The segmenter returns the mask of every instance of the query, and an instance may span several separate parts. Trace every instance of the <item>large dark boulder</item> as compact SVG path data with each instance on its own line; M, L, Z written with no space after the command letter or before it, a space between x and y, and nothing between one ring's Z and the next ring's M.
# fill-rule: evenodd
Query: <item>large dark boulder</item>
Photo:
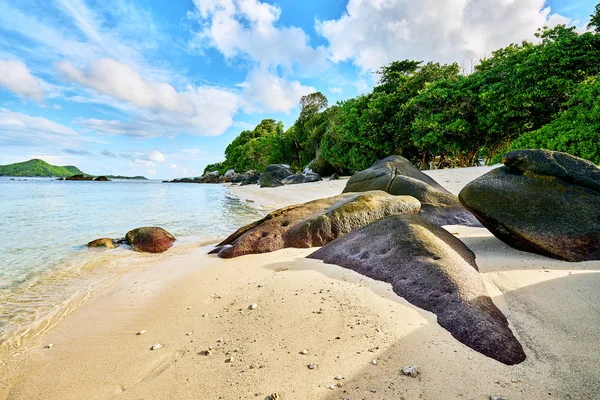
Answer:
M460 202L468 209L498 238L513 247L518 249L568 261L600 260L600 168L589 162L563 153L541 150L520 150L506 154L503 160L505 166L493 170L466 185L459 195Z
M176 239L167 231L159 227L143 227L128 231L125 237L127 243L136 251L154 253L161 253L167 250L172 246Z
M317 173L310 173L295 174L284 178L281 182L286 185L295 184L307 183L321 181L322 179Z
M420 206L419 201L409 196L393 196L381 191L371 191L363 193L350 193L317 200L302 204L288 207L272 212L262 219L241 228L218 245L214 251L222 258L230 258L247 254L262 253L269 252L288 247L305 248L324 245L335 239L376 220L391 215L401 213L418 213Z
M399 156L390 156L382 160L377 161L369 168L363 171L358 172L349 179L343 192L360 192L370 190L383 190L391 194L396 194L392 188L396 177L403 176L410 177L428 184L439 191L445 193L450 193L432 178L418 170L410 161L403 157Z
M263 172L260 176L259 180L258 182L261 188L270 187L272 188L277 187L283 186L283 184L281 180L275 177L272 173L268 172Z
M402 214L387 217L348 234L326 245L308 257L350 269L374 279L390 283L394 292L416 306L436 314L440 325L450 332L460 342L481 353L505 364L512 365L524 361L526 357L521 345L510 330L507 319L491 300L475 263L475 255L459 240L442 228L426 221L419 215Z
M240 186L256 184L258 184L260 179L260 175L253 172L251 173L246 173L244 179L240 182Z
M370 190L382 190L394 195L408 195L417 198L422 204L422 213L424 218L438 225L455 225L480 226L476 218L461 205L457 197L444 188L432 178L423 173L416 168L406 159L400 156L391 156L376 162L368 169L355 174L349 179L343 192L360 192Z
M294 174L293 170L291 169L289 165L285 164L271 164L266 167L264 173L270 173L275 179L282 180L287 177Z
M65 178L65 180L74 181L81 181L85 180L85 176L82 174L75 174L77 175L70 176Z
M208 172L204 174L201 178L201 183L221 183L220 174L217 170L212 172Z
M105 176L99 176L95 178L94 181L102 181L106 182L107 181L111 181L110 179Z

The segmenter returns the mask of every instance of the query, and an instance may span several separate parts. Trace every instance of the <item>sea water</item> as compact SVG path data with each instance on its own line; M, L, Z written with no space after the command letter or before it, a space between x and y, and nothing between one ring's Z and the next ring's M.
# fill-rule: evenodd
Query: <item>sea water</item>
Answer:
M44 178L14 178L0 177L0 346L19 346L26 339L49 329L96 292L109 285L136 263L145 264L159 255L143 255L121 248L113 250L86 248L85 243L100 237L122 238L128 230L143 226L159 226L167 230L179 240L166 254L179 251L184 247L224 237L239 227L260 217L259 213L229 194L226 186L205 184L170 184L153 181L116 180L111 182L61 181Z

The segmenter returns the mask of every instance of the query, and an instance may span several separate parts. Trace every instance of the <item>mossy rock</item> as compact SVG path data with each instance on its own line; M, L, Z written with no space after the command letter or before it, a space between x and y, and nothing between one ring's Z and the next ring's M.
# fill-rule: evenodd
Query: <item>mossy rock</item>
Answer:
M440 225L454 225L481 226L475 217L462 206L456 196L444 188L432 178L418 170L406 159L400 156L391 156L374 163L371 167L352 176L347 183L342 193L355 192L361 192L369 190L382 190L393 195L403 195L415 197L423 204L421 210L423 217L431 222Z
M417 213L420 208L420 202L411 196L393 196L381 191L371 191L362 193L348 193L288 207L272 212L262 219L241 228L218 245L214 252L224 259L243 255L269 252L288 247L305 248L324 245L335 239L372 222L390 215L401 213Z

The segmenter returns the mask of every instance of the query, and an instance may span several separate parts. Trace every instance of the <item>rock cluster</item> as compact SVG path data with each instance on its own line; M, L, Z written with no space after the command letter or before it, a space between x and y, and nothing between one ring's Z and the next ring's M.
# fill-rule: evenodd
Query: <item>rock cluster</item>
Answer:
M133 250L141 252L157 253L161 253L167 250L172 246L176 239L167 231L159 227L141 227L127 232L125 238L121 239L117 239L103 238L94 240L88 243L87 246L96 248L101 247L110 249L114 249L120 244L128 244Z
M439 225L455 225L480 226L476 218L461 205L457 197L448 191L433 179L416 168L406 159L400 156L391 156L376 162L368 169L355 174L349 179L343 192L360 192L370 190L382 190L394 195L408 195L417 198L422 204L422 215L428 220Z
M258 184L262 187L277 187L290 184L306 183L320 181L321 177L310 169L300 174L295 174L288 164L271 164L260 174L254 171L247 171L243 173L237 173L232 169L228 170L225 174L220 175L219 171L208 172L199 177L189 178L174 179L170 181L164 181L164 183L229 183L242 185L249 185Z
M305 248L324 245L334 239L386 216L401 213L417 213L421 207L419 201L409 196L393 196L381 191L371 191L362 193L349 193L288 207L272 212L262 219L241 228L222 242L218 244L214 252L223 258L230 258L248 254L262 253L269 252L288 247Z

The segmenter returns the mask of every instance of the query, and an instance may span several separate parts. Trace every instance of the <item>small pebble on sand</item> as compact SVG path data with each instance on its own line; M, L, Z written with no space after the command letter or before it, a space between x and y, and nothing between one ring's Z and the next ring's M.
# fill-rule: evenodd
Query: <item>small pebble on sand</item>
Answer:
M192 332L190 331L191 332L187 332L186 335L188 336L192 335Z
M377 365L377 360L375 359L373 360L372 361L371 363L374 365Z
M142 335L146 333L146 330L141 330L135 335Z
M229 363L233 362L233 357L228 357L225 361L225 363Z
M313 363L312 363L308 365L308 368L312 370L315 369L316 369L317 365Z
M44 347L48 349L49 349L53 347L53 344L48 344Z
M156 350L162 347L163 346L159 343L155 344L149 349L152 350Z
M257 308L259 306L255 303L251 304L248 308L251 310L253 310Z
M401 370L404 375L413 377L417 377L418 373L418 367L415 365L411 365L413 366L406 366L401 369L403 370Z
M304 350L300 351L300 354L304 355L308 355L309 353L310 352L306 349L302 349Z
M337 380L338 380L338 381L343 379L343 376L339 375L338 375L333 379Z

